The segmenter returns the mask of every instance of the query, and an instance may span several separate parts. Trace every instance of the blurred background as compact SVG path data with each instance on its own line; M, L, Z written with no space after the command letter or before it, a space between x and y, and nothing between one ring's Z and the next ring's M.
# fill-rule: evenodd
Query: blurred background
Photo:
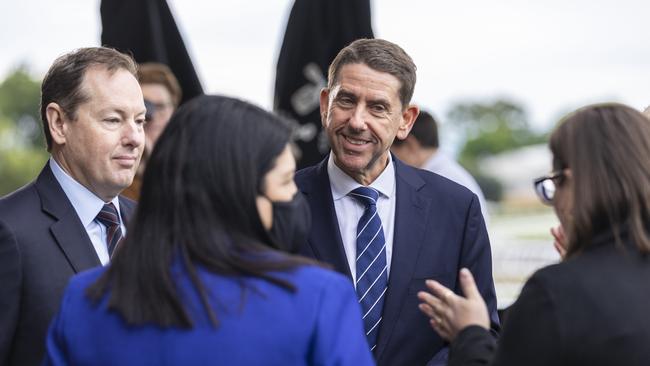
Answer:
M440 124L441 149L455 157L477 180L489 202L489 230L493 247L494 271L500 308L509 305L516 297L525 279L537 268L558 260L548 229L557 223L552 210L537 203L531 180L550 171L550 154L545 145L548 134L562 114L591 102L618 101L643 110L650 102L650 48L645 46L650 2L627 0L549 0L537 3L503 0L487 1L371 0L369 4L373 36L400 44L413 58L419 70L414 102L433 113ZM47 159L38 111L40 81L54 58L74 48L101 45L102 25L99 0L25 0L0 4L0 197L32 180ZM227 1L167 0L168 5L204 92L236 96L277 111L276 70L294 0L253 0ZM356 15L345 8L346 1L331 2L341 7L335 18L347 13L354 23ZM320 12L312 10L309 21L317 23ZM121 17L104 20L120 26ZM317 87L323 78L312 78ZM166 2L140 0L149 4Z

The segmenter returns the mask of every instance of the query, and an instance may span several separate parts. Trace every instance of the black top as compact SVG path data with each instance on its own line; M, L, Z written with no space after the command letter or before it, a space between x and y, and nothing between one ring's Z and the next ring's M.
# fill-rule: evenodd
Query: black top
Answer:
M451 346L449 365L645 365L650 365L650 316L648 310L650 303L650 256L640 254L633 245L624 239L624 244L617 246L610 233L600 236L589 249L561 263L544 268L535 273L525 285L520 296L509 312L501 334L498 347L488 331L476 326L469 327L461 332Z

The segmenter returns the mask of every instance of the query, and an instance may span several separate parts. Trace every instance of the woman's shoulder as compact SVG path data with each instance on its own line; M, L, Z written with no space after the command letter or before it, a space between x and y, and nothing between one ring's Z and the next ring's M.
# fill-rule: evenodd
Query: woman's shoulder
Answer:
M347 295L354 296L354 289L351 280L345 276L332 270L312 264L304 264L291 271L284 274L285 278L295 286L299 295L306 296L321 296L325 293L329 296L345 296Z
M82 292L86 290L86 288L96 282L99 278L107 269L107 267L96 267L81 272L73 276L68 283L67 287L66 292Z
M344 275L329 269L313 264L304 264L306 265L301 265L295 269L294 274L296 280L300 283L307 285L312 285L321 286L325 284L348 287L352 285L351 281Z

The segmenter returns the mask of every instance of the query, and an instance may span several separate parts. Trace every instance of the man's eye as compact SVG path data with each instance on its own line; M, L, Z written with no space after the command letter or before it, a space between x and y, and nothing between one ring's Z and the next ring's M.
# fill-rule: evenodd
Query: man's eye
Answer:
M353 101L349 98L343 98L339 99L339 104L344 105L349 105L353 104Z
M374 105L370 108L375 112L382 113L386 111L386 108L382 105Z

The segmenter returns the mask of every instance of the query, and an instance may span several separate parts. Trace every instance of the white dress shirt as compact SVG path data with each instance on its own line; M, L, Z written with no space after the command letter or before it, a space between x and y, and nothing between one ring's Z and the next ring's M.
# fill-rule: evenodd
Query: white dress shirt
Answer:
M327 167L334 206L345 252L352 277L356 287L356 259L357 255L356 244L357 228L358 222L365 210L365 205L347 194L362 185L342 171L334 162L332 153L330 153ZM389 275L392 255L395 209L396 184L395 172L391 157L386 167L376 180L368 186L380 192L377 204L377 210L382 223L386 245L387 274Z
M102 224L95 220L105 202L78 182L64 171L52 156L49 160L50 167L56 179L74 208L89 237L102 265L108 264L110 260L107 247L106 236L107 228ZM126 228L121 217L119 202L119 198L115 197L111 201L114 205L120 217L122 235L126 235Z

